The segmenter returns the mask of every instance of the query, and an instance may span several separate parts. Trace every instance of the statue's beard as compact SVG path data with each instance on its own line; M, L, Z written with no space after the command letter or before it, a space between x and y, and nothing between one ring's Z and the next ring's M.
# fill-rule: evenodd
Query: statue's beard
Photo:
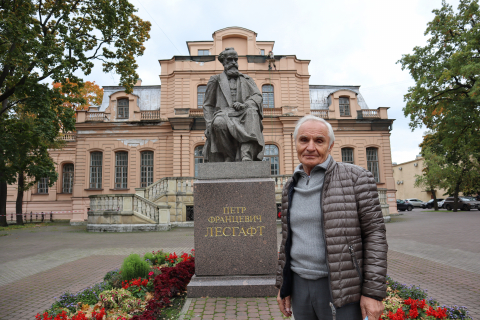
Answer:
M239 76L239 72L237 68L238 67L232 66L225 70L225 71L227 75L227 76L236 78L237 77Z

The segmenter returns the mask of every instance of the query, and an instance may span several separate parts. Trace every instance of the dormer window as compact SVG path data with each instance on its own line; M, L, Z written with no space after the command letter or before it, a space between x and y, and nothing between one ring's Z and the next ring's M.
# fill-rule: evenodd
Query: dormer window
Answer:
M127 99L119 99L117 102L117 118L120 119L128 119L129 115L129 100Z
M203 56L210 55L209 50L203 49L199 49L198 51L198 55L201 56Z
M350 107L349 98L347 97L341 97L339 98L340 116L350 116Z

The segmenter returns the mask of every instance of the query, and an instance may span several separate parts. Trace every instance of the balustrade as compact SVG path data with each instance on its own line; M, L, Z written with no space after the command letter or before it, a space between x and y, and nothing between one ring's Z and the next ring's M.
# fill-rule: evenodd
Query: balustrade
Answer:
M275 117L278 116L282 116L282 109L280 108L264 108L263 111L264 116L271 116Z
M189 116L192 117L202 117L204 116L203 109L190 109L189 112Z
M317 116L317 117L325 119L328 119L328 109L323 109L319 110L311 110L311 115Z
M87 112L86 115L86 121L108 121L109 119L108 115L103 112Z
M160 221L159 220L159 206L152 202L137 195L135 195L133 199L133 211L141 214L151 219L156 222Z
M148 110L144 111L141 111L141 120L159 120L160 118L160 110Z
M370 109L362 109L361 111L363 119L364 118L380 118L380 114L379 114L378 110Z
M62 133L59 137L58 139L65 141L76 141L76 133L74 132L68 132L66 133Z

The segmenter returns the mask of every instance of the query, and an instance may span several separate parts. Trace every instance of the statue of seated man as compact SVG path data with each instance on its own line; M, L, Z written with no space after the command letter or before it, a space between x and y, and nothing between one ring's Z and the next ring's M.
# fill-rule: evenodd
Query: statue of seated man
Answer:
M264 147L263 128L262 95L255 83L254 80L238 71L238 53L232 48L227 48L219 54L218 59L224 66L224 72L211 77L207 85L203 109L206 122L206 129L205 134L207 138L203 151L204 159L210 162L260 161L263 159Z

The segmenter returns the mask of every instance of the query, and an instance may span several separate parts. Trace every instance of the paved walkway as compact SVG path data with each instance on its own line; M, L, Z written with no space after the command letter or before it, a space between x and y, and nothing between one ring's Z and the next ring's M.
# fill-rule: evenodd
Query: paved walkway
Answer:
M54 300L65 291L76 292L101 281L106 272L120 267L122 260L130 253L142 253L160 249L171 252L189 252L193 245L193 229L177 228L170 232L140 233L87 233L82 226L50 226L40 228L9 231L9 236L0 236L0 319L34 319L34 315L49 307ZM387 224L387 234L389 245L389 276L406 284L416 284L428 290L430 296L445 304L468 306L473 319L480 320L480 234L476 230L480 224L480 212L476 211L454 213L450 212L432 213L416 210L394 218L392 223ZM274 298L231 299L209 298L205 299L190 299L188 309L195 319L281 319Z

